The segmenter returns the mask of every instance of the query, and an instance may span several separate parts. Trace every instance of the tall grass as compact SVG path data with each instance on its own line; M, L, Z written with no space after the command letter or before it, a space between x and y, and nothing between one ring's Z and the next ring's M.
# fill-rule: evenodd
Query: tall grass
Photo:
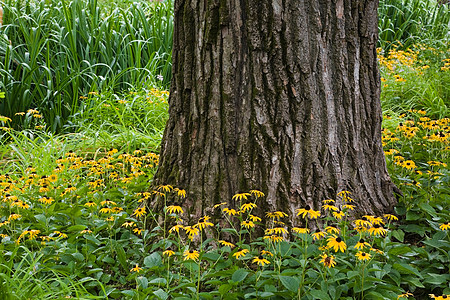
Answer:
M439 46L446 45L450 40L450 11L449 6L439 4L433 0L380 0L379 5L379 38L380 46L384 49L389 49L391 42L400 42L405 49L416 43L426 43L435 46Z
M6 97L0 104L0 114L11 118L15 124L20 124L15 114L31 108L38 108L52 131L60 131L70 115L76 112L80 104L80 97L91 91L104 89L115 90L122 90L153 81L158 74L163 76L163 84L167 85L170 81L173 22L172 3L168 1L157 4L146 2L135 3L125 9L118 8L111 11L101 10L96 0L51 1L27 2L10 0L1 4L4 8L4 24L0 29L0 88L6 92Z

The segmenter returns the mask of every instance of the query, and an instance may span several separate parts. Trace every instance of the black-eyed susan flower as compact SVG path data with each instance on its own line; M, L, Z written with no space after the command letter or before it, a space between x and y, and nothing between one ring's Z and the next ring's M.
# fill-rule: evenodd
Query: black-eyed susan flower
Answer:
M267 229L265 231L266 236L267 235L279 234L278 235L284 234L288 234L288 232L285 228L281 227L277 227L273 228Z
M261 266L265 266L266 264L270 264L270 262L261 255L260 256L254 257L252 261L252 263L255 263Z
M101 208L99 212L103 214L107 214L112 213L112 209L106 206L106 207Z
M416 167L416 166L414 162L415 161L410 160L406 160L398 164L400 165L400 166L409 170L417 168Z
M241 226L247 228L247 229L252 228L256 225L251 221L250 220L246 220L241 222Z
M274 256L272 252L265 250L261 250L261 255L265 255L273 257Z
M214 209L227 204L226 202L222 202L222 203L217 204L213 206Z
M135 228L134 227L133 232L136 233L138 235L142 235L142 233L144 230L145 229Z
M184 226L180 224L176 224L178 225L175 225L171 228L169 230L170 233L177 232L178 234L180 229L184 229Z
M165 256L169 257L175 254L176 253L172 250L169 249L162 252L164 253L161 253Z
M84 206L89 207L97 206L96 205L96 203L91 200L87 202L84 204Z
M136 264L135 267L130 270L130 272L134 272L138 273L144 269L140 268L138 264Z
M374 224L372 228L367 229L367 232L371 235L377 235L384 236L387 232L387 230L382 227L382 226L378 224Z
M333 215L336 219L341 220L345 215L346 214L342 211L336 211L332 212Z
M354 247L355 248L361 250L366 247L370 248L371 246L370 244L366 242L362 237L356 244Z
M53 235L57 237L58 238L67 238L68 236L68 235L59 231L53 231Z
M199 252L196 250L191 250L193 249L184 251L183 256L183 260L194 260L194 261L198 260L199 256Z
M172 190L176 192L178 197L185 198L186 196L186 191L183 189L174 188L176 189Z
M109 200L111 199L107 199L102 201L99 203L103 206L104 205L109 205L114 206L112 205L117 205L117 203L113 201Z
M234 209L224 208L225 209L221 210L230 216L240 215L239 214L239 212Z
M87 228L85 229L81 231L80 230L80 234L89 234L93 232Z
M250 195L251 197L251 194L249 193L237 193L239 194L235 194L232 198L232 200L239 200L237 201L247 200Z
M238 251L233 254L232 256L236 258L237 259L242 256L243 257L245 257L246 254L250 252L249 251L248 249L242 249Z
M8 221L16 220L22 217L20 214L17 214L13 213L8 217Z
M344 206L343 204L343 209L354 210L355 206L354 205L346 204Z
M258 206L254 203L245 203L247 204L243 204L240 209L240 210L244 212L252 210L252 209L257 207Z
M323 232L318 229L313 233L311 234L313 238L313 240L318 240L324 237L325 236L325 232Z
M158 186L157 190L161 192L165 192L163 193L169 192L174 189L173 188L171 185L161 185L159 186Z
M448 230L450 227L450 222L446 222L442 224L438 227L442 230Z
M340 251L345 252L345 251L347 247L346 243L339 237L335 236L337 235L333 235L327 239L327 247L330 248L331 248L336 252Z
M141 208L137 208L132 215L134 215L138 218L146 214L146 210L145 207L139 207Z
M125 227L127 228L136 226L134 222L130 221L129 222L125 222L120 226Z
M269 240L276 243L279 242L283 241L283 237L275 235L267 235L262 238L265 240Z
M306 218L306 216L311 219L318 219L316 218L320 217L320 211L316 211L312 209L311 208L309 205L305 205L307 206L304 208L297 209L297 216L302 216L302 218Z
M222 240L220 240L218 241L220 245L225 246L227 246L231 248L234 248L235 246L233 243Z
M394 215L390 214L384 214L384 215L383 217L390 221L397 221L398 219L399 218Z
M296 233L301 234L309 233L309 229L308 228L304 228L294 227L293 226L292 231Z
M270 212L266 213L266 217L273 219L275 219L279 220L281 218L287 217L287 214L283 212L279 211L274 211L276 212Z
M410 296L414 296L412 293L408 292L402 294L397 296L397 299L404 298L408 298Z
M325 253L324 252L321 256L321 260L319 262L323 264L326 267L330 268L335 266L336 264L335 257L332 255L328 255Z
M260 222L261 220L262 219L258 217L250 214L249 217L252 222Z
M199 234L199 229L195 227L191 226L185 226L184 229L189 236L189 240L190 238L192 241L193 237L194 237Z
M358 260L362 261L366 261L370 259L371 257L372 256L368 253L364 253L366 252L358 251L360 252L357 252L355 256L359 259Z
M182 214L184 213L183 209L179 206L171 205L166 208L166 212L170 214L179 213L177 214Z
M196 224L192 227L199 228L201 230L207 227L214 226L214 224L210 222L209 221L210 217L209 216L205 216L201 218L200 218L197 224Z
M325 199L327 200L323 200L321 201L325 204L330 204L335 202L335 200L331 199Z
M250 194L254 195L257 198L264 197L265 195L264 193L258 190L250 190Z
M340 230L336 227L332 225L328 226L325 229L325 231L329 234L339 234L340 232Z
M375 252L375 253L383 255L384 253L384 252L378 249L374 248L370 248L370 251Z
M337 207L333 205L326 204L321 207L325 210L336 211L339 209Z

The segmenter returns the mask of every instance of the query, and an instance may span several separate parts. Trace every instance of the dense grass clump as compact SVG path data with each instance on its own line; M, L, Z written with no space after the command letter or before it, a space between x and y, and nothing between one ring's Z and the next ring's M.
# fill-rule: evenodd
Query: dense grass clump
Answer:
M122 91L130 88L162 82L163 87L170 83L171 55L173 26L172 5L171 1L154 3L146 1L134 3L126 8L118 8L110 10L98 5L96 0L52 1L11 1L2 4L4 11L4 24L0 28L0 87L5 93L5 97L0 103L0 114L12 118L17 129L22 129L23 124L15 114L25 112L29 109L38 109L52 132L61 131L69 117L76 112L83 101L79 98L89 92L103 90Z

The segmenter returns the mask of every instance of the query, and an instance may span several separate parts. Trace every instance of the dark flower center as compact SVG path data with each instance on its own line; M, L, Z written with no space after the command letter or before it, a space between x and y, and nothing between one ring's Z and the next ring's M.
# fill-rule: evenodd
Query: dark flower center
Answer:
M361 256L364 256L362 257L366 256L366 253L362 253Z
M310 210L312 208L308 205L306 205L305 210Z
M336 237L336 242L340 243L342 240L339 236L337 239Z
M263 258L263 256L261 255L259 255L258 259L262 260Z
M192 250L190 250L189 253L191 253L191 254L195 252Z
M376 228L380 228L380 225L378 224L374 224L373 227Z
M365 240L361 238L359 242L360 243L365 243Z
M363 221L367 221L367 217L363 216L362 219Z

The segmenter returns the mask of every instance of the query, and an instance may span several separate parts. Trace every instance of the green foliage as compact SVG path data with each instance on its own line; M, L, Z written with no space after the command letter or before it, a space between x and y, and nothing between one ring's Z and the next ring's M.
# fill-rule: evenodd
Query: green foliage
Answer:
M437 2L432 0L380 0L379 5L379 29L380 45L383 49L388 50L391 43L398 42L406 49L415 44L422 43L426 43L430 45L445 45L449 43L450 17L449 6L437 4Z
M118 8L108 12L101 10L96 0L52 1L23 2L10 0L2 4L4 11L4 24L0 29L0 68L1 76L0 87L5 93L5 98L0 103L0 114L11 118L17 129L23 129L23 125L15 114L37 107L52 132L60 131L71 114L76 113L81 102L80 97L92 91L103 90L121 91L128 88L158 82L156 76L161 74L164 86L170 82L171 55L173 24L172 3L168 1L157 5L146 2L136 3L124 9Z

